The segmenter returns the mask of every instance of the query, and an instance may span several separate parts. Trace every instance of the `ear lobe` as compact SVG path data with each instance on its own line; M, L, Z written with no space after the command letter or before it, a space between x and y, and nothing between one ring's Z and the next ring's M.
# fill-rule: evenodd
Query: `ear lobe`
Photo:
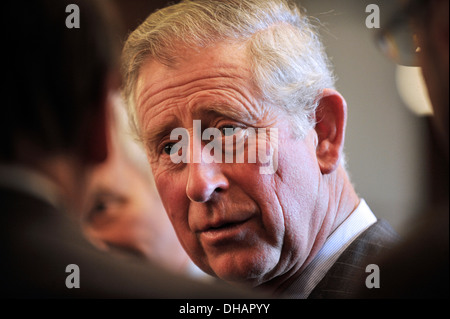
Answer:
M344 144L347 115L347 106L345 100L337 91L330 89L325 89L321 95L316 113L316 123L315 130L318 138L318 142L316 150L318 161L322 174L330 174L338 168L341 158Z

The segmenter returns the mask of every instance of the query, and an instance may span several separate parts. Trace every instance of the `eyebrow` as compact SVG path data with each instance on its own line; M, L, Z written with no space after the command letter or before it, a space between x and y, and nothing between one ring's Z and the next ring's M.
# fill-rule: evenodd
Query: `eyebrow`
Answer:
M194 113L193 111L194 118L199 118L205 115L222 116L237 120L246 121L250 121L256 117L241 106L237 108L234 104L223 102L225 103L213 103L203 104L196 107Z
M151 147L159 143L165 136L170 135L173 129L179 127L180 122L175 116L171 116L168 120L161 123L152 124L149 130L143 133L144 144L147 146L150 153L154 152L153 148Z

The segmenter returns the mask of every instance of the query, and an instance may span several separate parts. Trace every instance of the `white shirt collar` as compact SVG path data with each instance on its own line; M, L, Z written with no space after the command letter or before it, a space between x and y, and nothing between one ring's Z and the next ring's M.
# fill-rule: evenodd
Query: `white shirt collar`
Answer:
M63 209L63 203L61 194L56 184L44 175L36 171L26 167L17 165L10 165L0 164L0 187L8 188L16 191L20 191L49 203L57 209Z
M320 282L342 253L359 235L377 221L377 219L363 198L360 203L353 213L349 215L345 221L329 236L325 243L315 257L298 278L284 293L287 298L306 299L319 282Z

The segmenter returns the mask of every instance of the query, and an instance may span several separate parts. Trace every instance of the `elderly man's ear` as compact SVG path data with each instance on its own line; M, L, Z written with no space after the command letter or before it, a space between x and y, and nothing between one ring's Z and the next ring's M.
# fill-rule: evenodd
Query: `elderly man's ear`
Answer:
M316 123L315 130L318 138L316 152L318 161L322 174L329 174L335 171L338 167L343 154L344 141L345 137L345 131L347 116L347 104L343 97L336 91L332 89L325 89L322 93L316 112Z

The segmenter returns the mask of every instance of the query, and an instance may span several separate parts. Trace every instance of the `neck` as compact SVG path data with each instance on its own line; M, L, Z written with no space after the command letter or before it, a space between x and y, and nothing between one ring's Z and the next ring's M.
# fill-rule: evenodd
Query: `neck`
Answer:
M353 186L350 181L348 174L342 165L339 166L335 173L324 176L324 183L326 190L322 191L327 197L324 198L321 209L326 211L325 215L310 254L299 270L301 273L313 259L329 237L355 210L359 204L360 200Z
M331 187L330 195L331 194L329 204L329 212L335 210L334 218L334 222L331 228L330 234L344 222L352 213L356 209L360 202L360 199L356 193L355 189L351 183L347 173L343 167L339 166L337 174L338 174L337 181L340 181L334 183L334 187Z

